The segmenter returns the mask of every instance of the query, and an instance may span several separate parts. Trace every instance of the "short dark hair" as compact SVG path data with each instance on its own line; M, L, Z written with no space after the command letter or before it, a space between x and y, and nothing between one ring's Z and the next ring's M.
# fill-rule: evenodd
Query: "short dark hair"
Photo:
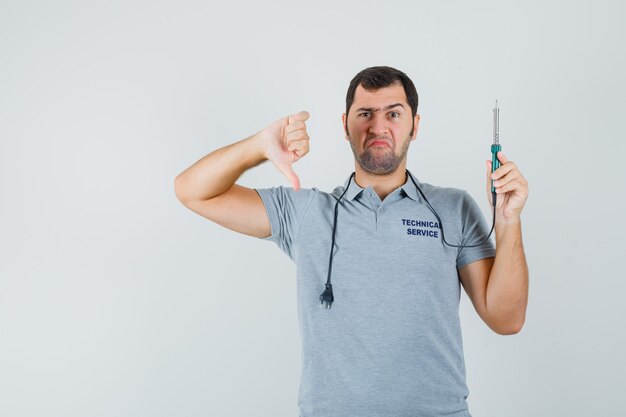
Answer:
M410 78L403 72L388 66L373 66L365 69L359 72L351 81L346 96L346 118L348 114L354 99L356 89L360 84L365 89L369 91L377 90L381 88L389 86L399 82L403 87L410 107L412 112L412 119L417 114L418 100L418 94L414 85Z

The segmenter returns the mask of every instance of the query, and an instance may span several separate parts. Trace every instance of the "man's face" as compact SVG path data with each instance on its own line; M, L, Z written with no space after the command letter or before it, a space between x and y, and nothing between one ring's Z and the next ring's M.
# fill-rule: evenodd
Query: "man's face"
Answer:
M419 115L412 118L411 111L402 84L398 83L373 91L367 91L360 84L356 89L354 99L347 118L345 113L341 114L346 134L346 138L350 143L356 160L365 172L378 175L384 175L394 172L406 157L410 142L416 138Z

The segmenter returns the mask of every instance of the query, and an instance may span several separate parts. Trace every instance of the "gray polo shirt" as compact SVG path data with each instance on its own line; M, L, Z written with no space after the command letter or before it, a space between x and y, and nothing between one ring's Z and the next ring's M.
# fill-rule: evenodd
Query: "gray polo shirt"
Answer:
M442 244L440 225L419 194L409 177L405 182L382 201L371 187L362 188L353 180L339 204L331 281L334 297L331 310L322 308L319 298L326 284L335 203L349 182L328 193L314 188L297 191L282 186L256 190L263 201L271 224L272 235L264 239L272 241L297 264L297 300L302 348L302 369L298 403L301 417L369 417L470 416L466 400L468 395L459 315L460 285L458 270L468 263L496 255L491 239L479 247L459 249ZM447 242L458 245L464 238L471 244L483 241L489 230L480 208L468 193L460 189L439 187L421 182L413 175L421 190L440 216Z

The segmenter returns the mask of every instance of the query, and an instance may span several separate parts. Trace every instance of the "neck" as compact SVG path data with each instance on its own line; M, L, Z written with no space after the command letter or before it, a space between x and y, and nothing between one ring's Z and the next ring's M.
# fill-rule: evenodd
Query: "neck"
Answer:
M388 195L407 181L408 175L406 172L406 158L398 167L396 170L388 174L382 175L372 174L363 170L359 164L355 161L355 174L354 181L362 188L372 187L382 201Z

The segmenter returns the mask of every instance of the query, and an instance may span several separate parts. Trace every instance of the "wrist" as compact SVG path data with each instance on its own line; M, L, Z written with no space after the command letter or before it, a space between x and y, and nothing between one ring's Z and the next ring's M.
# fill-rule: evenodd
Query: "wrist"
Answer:
M518 217L511 219L496 221L495 226L495 234L496 244L500 243L504 240L508 239L513 238L514 240L521 239L521 219Z
M495 221L496 225L501 224L501 225L516 224L521 224L521 209L506 209L502 207L496 210L496 216Z
M267 154L267 139L263 133L263 131L260 131L245 139L245 140L251 148L250 156L251 154L251 163L254 167L259 164L268 159Z
M507 217L501 216L496 216L495 226L501 225L502 226L513 225L517 225L521 224L521 217L518 215L514 216Z

